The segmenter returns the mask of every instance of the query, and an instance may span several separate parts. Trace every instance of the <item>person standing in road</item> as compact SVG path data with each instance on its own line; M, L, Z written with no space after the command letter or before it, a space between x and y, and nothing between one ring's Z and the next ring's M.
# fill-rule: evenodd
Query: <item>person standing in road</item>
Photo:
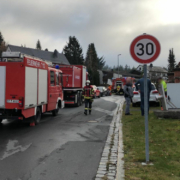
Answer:
M93 87L90 85L90 81L88 79L86 82L86 85L83 89L83 93L85 101L85 108L84 113L86 116L89 109L89 114L91 114L92 108L91 110L92 106L92 105L94 93Z
M161 76L160 78L159 76L158 81L162 86L163 84L164 93L165 91L165 96L167 96L167 85L165 81Z
M159 77L158 79L158 83L162 85L164 90L165 96L166 98L167 96L167 85L165 81L162 77ZM161 102L161 110L163 110L162 101Z
M138 80L135 84L137 90L139 91L141 99L141 115L144 116L144 78L140 78L142 79ZM151 83L150 79L147 79L147 94L148 98L147 96L148 100L148 113L149 111L149 103L150 93L152 89L151 87Z
M126 80L126 84L123 89L124 91L124 95L126 102L126 106L125 115L133 115L131 114L130 113L130 108L131 100L133 96L133 92L132 85L131 77L128 77Z

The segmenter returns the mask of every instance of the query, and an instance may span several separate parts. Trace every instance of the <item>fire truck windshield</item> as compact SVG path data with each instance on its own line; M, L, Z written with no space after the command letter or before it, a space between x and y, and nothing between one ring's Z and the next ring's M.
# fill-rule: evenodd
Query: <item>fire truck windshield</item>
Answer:
M4 58L0 59L1 62L23 62L23 59L21 58L15 58L11 57L13 58Z

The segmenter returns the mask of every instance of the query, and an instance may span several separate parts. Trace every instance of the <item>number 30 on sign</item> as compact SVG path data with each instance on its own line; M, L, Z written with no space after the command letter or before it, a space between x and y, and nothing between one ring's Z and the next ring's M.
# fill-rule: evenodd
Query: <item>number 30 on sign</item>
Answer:
M150 63L156 60L160 53L160 44L158 40L154 37L150 35L144 34L135 38L132 42L130 46L130 53L132 57L135 61L139 63L146 64Z

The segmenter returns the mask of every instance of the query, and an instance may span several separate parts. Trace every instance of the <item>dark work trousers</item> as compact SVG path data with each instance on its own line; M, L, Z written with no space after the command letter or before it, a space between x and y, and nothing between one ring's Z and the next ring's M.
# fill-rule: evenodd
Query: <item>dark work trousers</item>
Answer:
M140 93L141 101L141 115L144 116L144 92L142 92ZM149 112L149 103L150 93L148 93L148 114Z
M89 112L91 112L92 104L92 99L85 99L85 111L86 113L89 109Z
M129 97L125 97L126 103L126 107L125 114L129 114L130 112L131 98Z

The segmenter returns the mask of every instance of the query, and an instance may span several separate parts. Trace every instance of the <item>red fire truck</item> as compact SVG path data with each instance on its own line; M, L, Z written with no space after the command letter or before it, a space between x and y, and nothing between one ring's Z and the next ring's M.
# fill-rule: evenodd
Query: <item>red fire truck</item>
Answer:
M82 92L85 85L88 78L88 74L86 70L86 67L82 65L59 65L60 69L63 73L63 84L64 100L66 105L73 105L78 107L78 106L82 105L83 99Z
M111 92L118 94L124 94L123 89L124 86L126 82L126 79L124 78L114 78L116 79L112 79L112 88ZM120 86L120 90L118 92L117 90L117 86Z
M112 79L112 88L111 92L118 94L116 95L121 95L122 94L123 96L124 93L123 88L126 83L126 77L122 77L124 78L118 78ZM134 85L133 81L134 83L135 78L131 78L132 80L132 86L134 86L133 83ZM117 86L120 86L120 90L118 92L117 90Z
M3 57L0 63L0 122L4 119L18 119L26 121L33 121L28 117L33 117L36 124L40 123L41 114L47 112L51 112L55 117L58 113L59 109L64 107L64 103L73 105L78 106L82 105L83 100L82 91L88 78L88 74L86 71L86 67L81 65L54 65L50 62L46 61L17 52L4 52Z
M28 117L33 117L33 121L37 124L39 123L41 118L41 114L47 112L51 112L55 117L57 114L59 109L64 107L63 88L62 81L63 77L61 69L57 69L47 66L51 64L49 63L37 58L22 54L18 52L3 52L2 58L0 64L0 122L4 119L12 119L27 120L32 119Z

